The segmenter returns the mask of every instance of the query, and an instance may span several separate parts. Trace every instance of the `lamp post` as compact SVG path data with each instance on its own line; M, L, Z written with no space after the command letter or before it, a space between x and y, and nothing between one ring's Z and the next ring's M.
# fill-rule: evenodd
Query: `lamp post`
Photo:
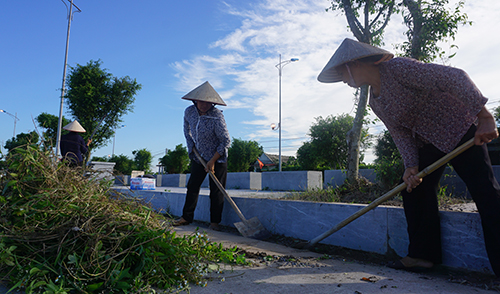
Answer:
M112 154L112 158L114 155L115 143L116 131L116 129L114 135L113 139L113 143ZM118 128L122 128L127 126L126 125L122 125Z
M68 15L68 25L67 32L66 47L63 72L63 77L61 93L60 104L60 110L59 114L57 134L56 143L56 155L55 160L57 160L59 154L61 135L62 123L63 111L63 107L65 92L66 72L67 66L67 62L69 46L69 41L71 22L73 14L73 6L79 10L75 12L82 12L74 3L73 5L73 0L69 0L70 2L69 10ZM63 3L67 6L64 0Z
M279 54L279 62L275 67L278 69L279 73L279 122L277 127L279 131L279 172L283 171L282 170L282 166L281 147L281 135L282 131L281 116L281 84L282 70L284 66L292 62L298 61L300 59L296 58L290 58L292 59L282 61L281 58L281 54ZM275 127L272 128L275 129Z
M14 123L13 138L15 138L15 135L16 123L19 119L17 117L17 113L14 115L2 109L0 109L0 113L1 112L5 113L14 118Z

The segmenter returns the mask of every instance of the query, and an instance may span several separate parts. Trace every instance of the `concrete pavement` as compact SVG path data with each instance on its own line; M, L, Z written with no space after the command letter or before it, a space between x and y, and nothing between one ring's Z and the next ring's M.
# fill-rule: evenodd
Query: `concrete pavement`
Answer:
M207 233L211 242L222 243L224 247L229 248L236 246L240 249L245 251L251 266L234 266L222 265L222 272L207 274L207 283L204 287L193 285L189 292L181 292L185 294L262 294L266 293L287 294L305 294L346 293L361 294L384 293L382 294L405 293L426 294L430 293L449 294L468 294L472 293L483 294L498 293L493 290L486 290L484 284L471 285L467 280L451 282L446 275L431 273L420 274L391 269L380 265L362 263L342 257L327 258L323 255L309 251L296 249L264 241L248 238L232 233L209 230L204 223L197 223L186 226L174 227L179 235L193 234L197 231ZM0 284L0 294L7 293L8 289Z
M384 266L363 263L341 258L324 259L324 255L304 250L300 250L268 242L247 238L231 233L209 230L202 224L198 224L200 231L206 232L212 242L222 243L224 247L237 247L245 251L248 255L257 258L250 258L254 266L224 266L223 273L213 273L207 276L207 283L205 287L193 285L189 293L194 294L212 294L216 293L249 294L271 293L302 294L347 293L365 294L372 293L445 293L461 294L478 293L495 293L495 290L486 290L482 284L474 286L466 283L451 282L446 275L429 273L421 274L391 269ZM190 225L175 228L179 235L196 233L197 225Z

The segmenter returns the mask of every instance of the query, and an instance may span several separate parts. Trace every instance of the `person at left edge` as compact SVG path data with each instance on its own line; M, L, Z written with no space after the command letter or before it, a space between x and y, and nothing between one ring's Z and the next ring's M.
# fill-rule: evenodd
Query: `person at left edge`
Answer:
M219 105L226 106L223 100L210 84L207 80L206 82L194 89L181 99L191 100L193 104L185 109L184 118L184 134L186 139L189 156L191 160L191 174L187 184L187 193L182 217L175 221L173 225L177 226L182 225L186 225L192 222L194 217L194 212L197 204L200 188L206 176L209 171L212 171L221 184L225 187L227 176L227 161L228 151L230 144L230 137L222 111L216 108L215 105ZM224 194L219 189L213 180L209 177L210 197L210 229L216 230L220 230L219 225L221 221L224 199ZM206 163L206 169L198 160L193 152L193 148L196 148Z
M63 127L63 129L69 131L69 133L64 135L61 137L60 148L63 159L65 161L71 166L82 166L83 160L83 154L87 153L88 149L88 145L90 144L91 140L86 143L79 133L87 132L80 124L77 120L75 120Z

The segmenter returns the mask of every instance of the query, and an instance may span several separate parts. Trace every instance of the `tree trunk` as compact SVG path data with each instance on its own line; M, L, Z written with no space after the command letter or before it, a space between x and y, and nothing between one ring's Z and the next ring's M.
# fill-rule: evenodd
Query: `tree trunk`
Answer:
M382 34L383 30L387 26L395 4L394 1L388 1L381 7L377 7L378 11L372 11L370 7L375 7L372 2L368 0L364 2L364 6L363 13L353 9L354 0L336 0L336 2L342 2L347 21L350 29L358 41L369 44L372 44L374 36ZM347 133L348 147L347 178L350 183L354 182L358 180L360 149L360 140L363 123L368 97L368 86L362 86L360 89L360 94L355 117L352 129ZM387 14L381 25L376 29L377 22L370 23L369 18L370 14L377 14L376 20L387 10ZM364 26L357 18L358 13L363 16Z
M360 139L364 116L365 114L368 97L368 92L369 86L365 85L360 88L359 100L357 107L356 115L354 120L352 129L348 132L347 136L348 150L349 151L347 167L347 177L348 181L352 183L357 181L359 177L359 165L360 143Z
M410 13L412 20L413 27L411 28L412 32L411 43L411 57L418 60L422 60L422 54L423 56L422 50L425 44L422 44L421 36L423 27L423 20L420 1L408 0L404 0L403 2L406 6Z

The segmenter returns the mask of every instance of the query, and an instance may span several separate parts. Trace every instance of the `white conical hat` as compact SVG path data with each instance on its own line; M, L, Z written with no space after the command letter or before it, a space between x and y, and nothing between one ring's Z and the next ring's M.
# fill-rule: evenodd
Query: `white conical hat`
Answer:
M74 132L79 132L83 133L87 131L80 125L80 123L76 120L74 120L74 121L70 123L63 127L64 130L66 130Z
M202 101L209 102L215 104L226 106L225 102L222 99L219 95L209 83L207 80L206 82L205 82L182 97L182 99L197 101Z
M341 44L317 78L319 82L330 83L342 81L342 78L335 69L337 66L359 59L371 56L382 55L381 60L390 60L394 55L390 52L380 48L375 47L371 45L346 38Z

